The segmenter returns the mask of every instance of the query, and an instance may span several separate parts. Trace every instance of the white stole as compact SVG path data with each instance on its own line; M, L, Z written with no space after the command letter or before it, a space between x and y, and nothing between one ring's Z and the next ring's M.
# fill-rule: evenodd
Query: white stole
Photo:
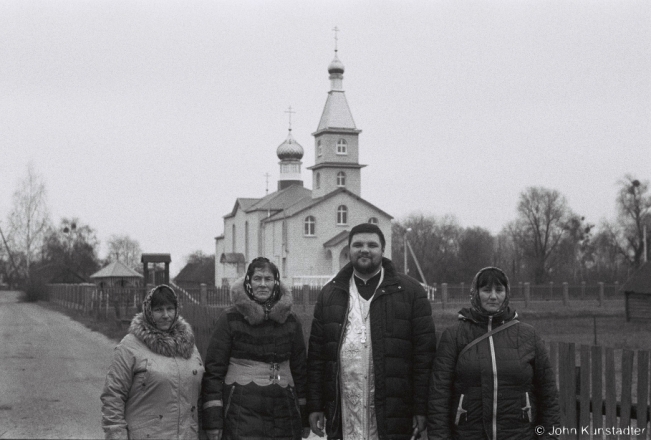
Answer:
M368 301L361 297L356 286L353 273L349 283L349 296L348 319L346 323L345 332L340 354L341 389L343 440L373 440L378 439L374 400L375 389L372 356L372 345L370 325L370 306L375 294ZM378 288L381 284L384 276L384 270L382 267Z

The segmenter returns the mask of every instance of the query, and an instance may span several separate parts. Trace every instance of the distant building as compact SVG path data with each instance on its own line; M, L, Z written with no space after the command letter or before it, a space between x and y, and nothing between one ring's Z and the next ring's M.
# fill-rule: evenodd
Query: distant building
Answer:
M287 139L277 147L277 155L280 160L280 174L277 191L260 198L237 198L231 212L224 216L224 234L216 238L215 283L221 285L243 275L247 264L255 257L264 256L275 262L284 278L301 278L305 280L334 275L348 260L348 233L353 225L365 222L375 223L380 227L386 238L385 255L391 255L391 216L361 197L361 169L364 165L359 164L359 135L361 131L356 127L343 90L344 67L335 52L335 57L328 67L331 86L317 130L312 134L315 139L315 164L309 168L312 172L312 190L303 187L301 168L304 149L291 135L291 121Z
M175 284L183 288L197 288L201 286L201 284L212 285L215 281L215 260L214 256L193 260L189 262L185 265L174 279Z

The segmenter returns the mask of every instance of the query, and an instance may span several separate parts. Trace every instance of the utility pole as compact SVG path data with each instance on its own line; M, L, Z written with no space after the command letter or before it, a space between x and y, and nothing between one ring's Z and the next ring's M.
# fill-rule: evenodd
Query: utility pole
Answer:
M4 243L6 249L8 253L12 267L17 276L19 275L11 251L8 246L7 242L1 228L0 229L0 234Z

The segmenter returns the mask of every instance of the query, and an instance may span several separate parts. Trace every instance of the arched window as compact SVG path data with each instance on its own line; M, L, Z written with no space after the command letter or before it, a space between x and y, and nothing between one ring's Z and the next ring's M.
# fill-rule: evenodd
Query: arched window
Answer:
M378 219L375 217L371 217L370 219L369 217L368 223L377 225L378 223Z
M304 225L304 235L309 236L314 236L315 234L315 227L316 223L315 218L314 216L309 216L305 218Z
M340 138L337 142L336 150L337 154L341 154L343 155L347 154L347 142L344 138Z
M322 156L322 149L321 140L318 140L317 143L317 154L318 156Z
M320 188L320 173L318 172L317 171L315 179L316 180L315 184L317 190L318 189Z
M337 225L346 225L347 223L347 213L348 211L346 206L344 205L340 205L337 209Z
M339 187L345 187L346 183L346 176L344 172L342 171L339 172L337 174L336 180L338 188Z

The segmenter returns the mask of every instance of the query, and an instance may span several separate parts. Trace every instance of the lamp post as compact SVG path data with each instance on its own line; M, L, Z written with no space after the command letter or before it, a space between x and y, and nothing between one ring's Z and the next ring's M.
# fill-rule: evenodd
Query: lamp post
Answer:
M407 228L404 233L403 238L404 258L404 274L408 274L409 269L408 268L408 259L407 261L408 253L407 237L408 233L413 229L411 228Z

